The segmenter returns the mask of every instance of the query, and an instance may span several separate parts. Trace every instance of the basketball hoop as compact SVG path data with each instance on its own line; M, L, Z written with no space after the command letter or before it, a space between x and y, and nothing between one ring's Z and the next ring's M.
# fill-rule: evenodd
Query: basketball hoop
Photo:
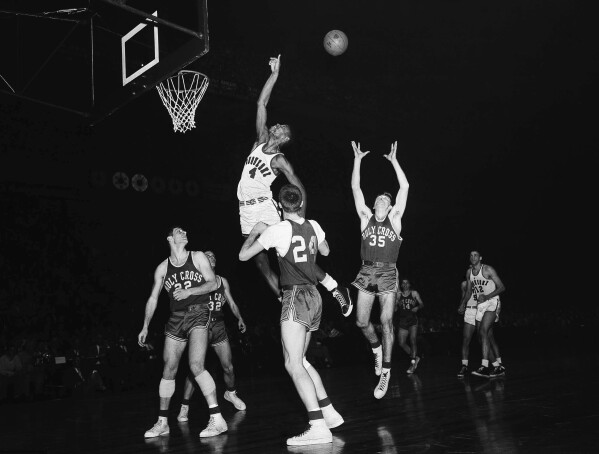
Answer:
M182 70L177 74L168 78L157 85L157 89L161 99L172 119L174 132L185 132L195 127L195 111L203 96L209 84L209 80L207 76L196 71Z

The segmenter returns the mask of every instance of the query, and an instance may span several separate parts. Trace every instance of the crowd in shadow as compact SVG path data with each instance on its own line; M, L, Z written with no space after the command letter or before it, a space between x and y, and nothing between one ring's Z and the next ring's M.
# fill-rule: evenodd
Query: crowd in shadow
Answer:
M89 331L85 329L71 330L66 327L51 331L48 337L36 335L32 332L11 338L3 337L0 346L0 402L22 402L45 399L93 396L157 387L162 371L162 351L164 335L158 330L150 331L145 348L138 345L136 332L123 332L108 325L101 330ZM503 346L509 349L543 347L555 354L560 345L568 344L568 335L591 334L598 324L597 315L575 316L567 312L549 311L545 313L504 315L497 328L498 336ZM237 332L234 320L228 320L228 333L232 348L235 368L240 377L280 374L285 374L281 349L280 332L277 323L263 322L249 326L246 333ZM307 359L319 369L362 363L370 360L370 350L352 316L346 319L339 315L324 320L319 330L313 333L312 340L307 352ZM458 358L462 326L458 315L448 315L444 317L421 315L418 336L419 350L421 358L452 355ZM221 377L217 358L209 353L206 367L215 369L215 377ZM563 335L552 344L548 344L547 339L553 337L557 329ZM396 347L393 361L401 361L402 350ZM337 308L325 299L325 305L332 314ZM181 366L180 375L185 374L185 366Z

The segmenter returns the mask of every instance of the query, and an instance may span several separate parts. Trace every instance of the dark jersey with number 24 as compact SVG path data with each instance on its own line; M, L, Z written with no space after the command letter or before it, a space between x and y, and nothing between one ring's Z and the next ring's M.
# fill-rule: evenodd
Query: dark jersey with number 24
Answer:
M291 243L289 249L284 257L278 257L281 274L280 280L282 286L301 285L316 285L318 282L316 275L316 259L318 251L318 242L315 230L312 226L311 222L306 219L302 224L289 220L283 221L290 223L292 228Z

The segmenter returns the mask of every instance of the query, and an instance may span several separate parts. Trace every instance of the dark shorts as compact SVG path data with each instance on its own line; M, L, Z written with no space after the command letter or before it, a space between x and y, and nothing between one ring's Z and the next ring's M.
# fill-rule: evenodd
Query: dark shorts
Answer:
M307 331L314 331L318 330L320 324L322 313L322 300L320 294L314 285L297 285L283 292L282 309L280 321L291 320L305 326Z
M227 334L224 320L221 319L219 320L212 318L210 322L209 341L211 346L214 347L225 342L228 342L228 338Z
M398 318L398 322L397 327L398 325L399 329L407 330L412 326L417 326L418 324L418 318L415 314L412 316L403 316Z
M356 278L352 283L357 289L371 295L379 295L397 292L398 290L398 274L396 266L391 266L377 267L363 264Z
M210 321L210 311L205 303L190 306L184 311L173 312L166 324L165 329L165 335L175 340L182 342L187 342L190 332L196 328L203 329L207 329Z

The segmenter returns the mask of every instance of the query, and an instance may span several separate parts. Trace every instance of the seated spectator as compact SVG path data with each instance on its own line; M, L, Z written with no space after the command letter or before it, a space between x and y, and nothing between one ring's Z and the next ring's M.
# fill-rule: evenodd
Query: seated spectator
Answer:
M3 355L0 358L0 400L4 400L10 397L16 399L22 396L24 392L25 381L22 369L22 364L20 358L17 354L17 348L11 343Z

